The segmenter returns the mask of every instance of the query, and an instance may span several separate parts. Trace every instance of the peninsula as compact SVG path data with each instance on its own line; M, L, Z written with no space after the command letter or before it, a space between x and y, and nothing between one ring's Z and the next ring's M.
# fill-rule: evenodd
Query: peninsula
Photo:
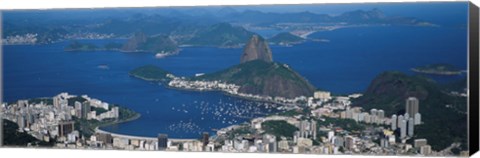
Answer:
M442 75L459 75L463 72L451 64L430 64L432 65L427 65L414 68L410 69L413 71L419 73L427 74Z
M210 90L222 91L228 94L245 98L266 101L270 101L286 103L295 103L299 98L303 98L312 96L316 88L305 79L286 64L274 62L272 58L272 53L266 40L257 35L253 35L244 47L244 51L239 64L223 70L209 74L192 77L177 77L155 66L143 66L131 71L129 75L149 81L168 81L168 86L172 88L203 91L212 91Z

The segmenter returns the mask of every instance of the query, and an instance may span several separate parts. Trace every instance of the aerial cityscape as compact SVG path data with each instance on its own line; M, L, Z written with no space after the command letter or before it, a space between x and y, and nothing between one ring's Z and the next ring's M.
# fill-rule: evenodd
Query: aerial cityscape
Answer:
M3 11L2 45L4 62L3 71L3 101L0 107L0 147L43 147L59 149L102 149L156 151L231 152L314 154L391 155L418 156L468 156L467 109L467 2L406 3L278 5L130 8L35 10L17 10Z

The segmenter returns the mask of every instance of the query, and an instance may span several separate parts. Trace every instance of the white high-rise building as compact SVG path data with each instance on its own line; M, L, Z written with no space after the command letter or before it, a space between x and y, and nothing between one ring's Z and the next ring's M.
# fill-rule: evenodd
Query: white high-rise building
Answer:
M411 117L410 114L406 113L404 115L404 119L407 120ZM413 116L413 115L412 114L412 116Z
M400 127L401 120L402 122L404 120L404 116L403 115L399 115L397 121L397 128L401 128Z
M373 123L377 123L377 119L378 120L376 113L377 114L376 110L375 109L371 109L376 111L372 112L372 114L370 116L370 122Z
M330 143L335 135L334 131L329 131L328 134L328 139Z
M414 117L415 121L415 125L417 125L421 124L421 114L420 113L416 113Z
M384 110L378 110L377 113L379 115L377 115L379 119L383 119L385 117L385 113Z
M396 130L397 126L397 117L394 113L391 118L391 128L392 130Z
M317 127L317 123L313 120L311 120L310 126L311 124L311 129L310 129L312 132L312 138L316 140L317 138L317 129L318 131Z
M413 118L409 118L408 121L408 135L411 137L413 137L414 133L414 119Z
M377 116L378 110L376 109L371 109L370 112L371 115L373 115Z
M399 121L400 133L400 138L402 138L402 139L406 137L407 131L407 121L402 119L400 123Z
M415 114L419 112L419 100L415 97L409 97L406 101L406 113L408 113L410 117L414 117Z

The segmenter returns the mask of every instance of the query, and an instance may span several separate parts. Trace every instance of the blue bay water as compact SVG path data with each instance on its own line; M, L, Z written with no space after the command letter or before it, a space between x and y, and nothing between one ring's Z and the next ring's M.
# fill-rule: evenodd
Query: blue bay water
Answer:
M144 136L155 136L159 133L167 133L169 137L182 138L198 138L200 132L207 131L211 132L215 129L246 121L252 117L264 115L269 112L265 105L227 96L217 92L194 92L169 89L157 84L141 80L128 76L128 71L146 64L156 65L179 76L191 76L197 73L206 73L218 71L238 63L243 49L225 49L206 47L197 47L183 48L180 54L157 60L152 53L125 53L109 51L85 52L64 52L63 49L69 42L63 42L54 44L29 46L4 46L4 100L9 102L27 98L53 96L61 92L68 92L72 94L84 94L108 102L122 105L141 113L142 117L137 120L103 128L108 131L125 134ZM288 64L318 88L338 94L346 94L364 91L375 76L384 71L400 71L411 74L410 68L427 64L444 63L452 64L462 69L466 69L467 52L466 47L467 32L465 28L451 27L418 27L397 26L393 27L368 27L350 28L314 33L312 37L331 40L328 42L308 42L290 47L272 46L274 61ZM464 76L439 77L444 80L460 79ZM99 69L98 65L107 65L110 69ZM88 42L100 44L106 42L93 40Z

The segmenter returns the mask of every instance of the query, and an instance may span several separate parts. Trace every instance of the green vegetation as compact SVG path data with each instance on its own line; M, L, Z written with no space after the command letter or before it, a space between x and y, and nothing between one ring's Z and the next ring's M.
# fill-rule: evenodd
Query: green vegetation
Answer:
M228 139L233 139L237 136L242 135L246 135L254 133L253 129L249 128L251 127L247 125L244 125L231 131L228 131L226 134Z
M274 36L267 41L277 44L294 44L299 43L304 41L304 39L302 38L287 32L283 32Z
M78 118L74 117L75 125L75 130L79 130L82 135L89 137L94 134L95 130L95 128L99 127L113 124L127 121L135 119L141 116L140 115L140 114L126 108L118 106L119 108L119 118L117 119L105 119L101 121L95 120L87 120L83 118Z
M332 125L334 127L339 127L345 130L354 132L357 131L361 131L365 129L365 125L357 123L355 120L351 119L344 119L334 118L330 118L326 117L324 121L321 120L317 121L317 125L320 127L321 126L328 126Z
M363 96L353 101L353 105L357 106L361 106L367 111L373 108L384 109L386 116L394 114L401 114L405 113L405 100L409 97L415 97L419 99L419 111L422 115L422 120L423 124L415 126L415 134L414 138L426 138L431 145L433 150L441 150L449 146L456 141L464 144L467 142L467 98L450 95L440 86L435 82L427 78L419 76L409 76L399 72L384 72L374 79ZM467 150L465 148L461 150Z
M430 64L432 65L427 65L414 68L412 68L412 71L420 73L430 74L441 75L457 75L461 74L461 70L450 64Z
M265 133L271 134L276 136L278 140L281 136L283 136L289 138L293 138L293 133L299 129L293 125L290 124L285 121L281 120L277 121L275 120L273 121L266 121L262 123L262 129L265 130Z
M140 115L140 114L134 111L127 108L122 107L117 105L112 105L115 106L119 107L119 116L118 121L128 121L139 117ZM112 108L108 109L111 110L111 109ZM111 105L110 107L112 107Z
M91 111L95 111L97 115L99 115L103 113L108 112L107 110L103 108L91 107Z
M455 91L458 92L464 92L466 91L467 83L467 78L465 77L456 81L451 82L440 85L442 89L443 89L447 92Z
M44 140L39 140L25 132L21 132L17 131L18 129L18 125L14 122L4 119L3 122L4 138L3 136L4 141L3 142L5 146L26 146L29 144L33 146L47 147L51 147L55 144L55 140L51 138L49 142L42 141Z
M200 31L191 39L185 42L185 44L192 45L210 46L227 47L237 47L240 45L245 43L254 33L251 32L241 27L232 26L231 24L227 23L219 23L206 28Z
M68 105L70 106L74 106L76 101L77 102L78 102L82 103L88 100L86 100L86 99L80 96L77 96L75 97L70 98L66 101L68 101Z
M171 79L167 77L168 72L156 66L152 65L144 65L146 66L139 67L129 72L129 75L139 78L149 81L159 81L166 82L170 80Z
M221 71L193 78L193 80L218 80L239 85L241 85L239 91L243 93L256 94L267 96L292 98L300 96L311 96L316 88L296 72L289 67L283 64L274 62L267 62L260 60L253 60L226 69Z

